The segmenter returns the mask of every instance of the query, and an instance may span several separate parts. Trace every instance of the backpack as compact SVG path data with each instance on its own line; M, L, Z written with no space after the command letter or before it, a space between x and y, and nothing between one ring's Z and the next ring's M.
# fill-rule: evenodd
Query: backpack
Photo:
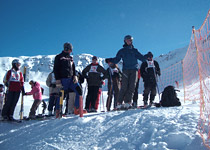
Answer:
M181 106L181 101L180 103L178 96L177 98L177 94L176 91L179 91L174 89L176 88L175 87L170 85L171 86L167 86L162 93L161 97L161 101L160 102L161 106L165 107L180 106Z

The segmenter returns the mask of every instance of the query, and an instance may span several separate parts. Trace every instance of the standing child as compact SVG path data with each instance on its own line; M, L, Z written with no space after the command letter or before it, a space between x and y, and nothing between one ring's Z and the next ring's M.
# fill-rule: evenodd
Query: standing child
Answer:
M42 93L41 88L39 83L32 80L28 83L31 85L32 89L30 92L27 92L24 94L29 95L33 95L34 101L30 110L29 117L29 119L35 119L35 117L36 111L42 101Z

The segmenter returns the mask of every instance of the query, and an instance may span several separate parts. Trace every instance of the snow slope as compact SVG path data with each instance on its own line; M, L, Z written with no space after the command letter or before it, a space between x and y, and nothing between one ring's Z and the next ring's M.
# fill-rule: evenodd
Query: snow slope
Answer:
M184 103L182 102L183 106L170 108L151 108L147 110L130 110L126 111L90 113L81 118L78 116L71 116L64 118L39 121L35 120L31 121L26 121L22 123L0 123L0 149L5 150L9 149L14 150L20 149L25 150L79 150L104 150L113 149L120 150L118 149L129 150L167 150L171 149L184 150L204 150L206 149L202 142L201 138L196 129L197 123L199 116L199 109L198 104ZM103 106L101 104L99 110L103 110ZM29 103L30 99L28 96L27 103ZM104 93L104 99L106 99L106 93Z

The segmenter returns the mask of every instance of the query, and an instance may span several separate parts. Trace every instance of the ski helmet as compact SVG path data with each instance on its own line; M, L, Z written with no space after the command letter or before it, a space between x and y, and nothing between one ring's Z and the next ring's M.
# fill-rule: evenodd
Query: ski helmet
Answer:
M14 70L19 70L19 66L18 68L16 65L17 64L21 65L20 61L18 59L14 59L12 62L12 68L16 69Z
M66 42L66 44L65 42L63 46L65 51L72 50L73 48L72 44L68 42Z
M19 60L18 59L14 59L12 62L12 66L14 64L21 64Z
M126 35L124 38L124 40L130 39L133 40L133 37L130 35Z

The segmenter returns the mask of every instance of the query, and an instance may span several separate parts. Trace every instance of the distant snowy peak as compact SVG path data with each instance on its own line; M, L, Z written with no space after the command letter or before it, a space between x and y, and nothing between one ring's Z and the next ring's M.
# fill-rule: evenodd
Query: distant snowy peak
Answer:
M166 68L176 63L181 61L185 56L188 48L188 46L186 46L186 47L173 50L174 51L171 51L167 54L163 54L156 58L154 59L159 62L160 66L162 69L165 68Z

